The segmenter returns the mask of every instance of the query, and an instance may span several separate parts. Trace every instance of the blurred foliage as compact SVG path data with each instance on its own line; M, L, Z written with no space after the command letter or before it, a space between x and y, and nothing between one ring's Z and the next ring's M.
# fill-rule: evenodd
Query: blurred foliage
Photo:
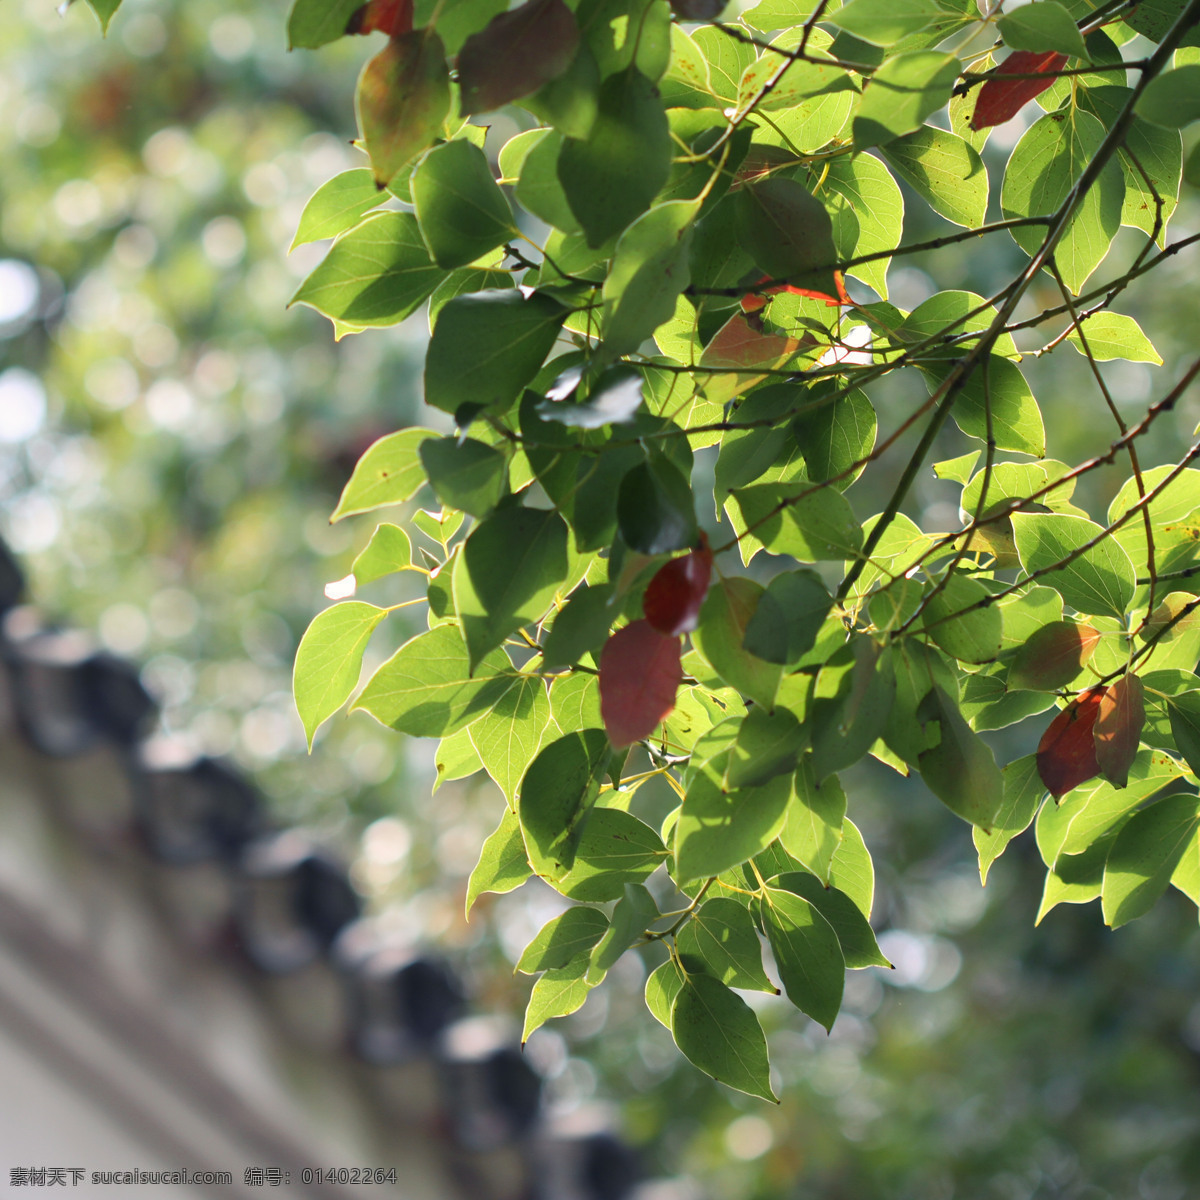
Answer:
M353 461L374 436L417 419L414 379L426 333L424 319L334 344L327 321L285 301L323 254L319 245L286 254L302 206L317 185L359 160L348 145L354 72L368 51L363 42L286 54L283 11L224 0L128 0L104 41L82 4L59 16L49 0L19 0L4 11L0 65L0 489L4 534L29 565L36 602L141 662L164 707L164 726L253 769L284 820L307 824L356 853L355 880L390 920L461 955L483 1005L519 1014L529 987L506 969L562 900L538 884L480 902L470 926L461 919L464 879L499 807L490 783L446 784L429 800L434 767L425 743L400 740L363 715L332 722L309 759L289 695L292 653L321 598L329 554L349 567L362 530L326 521ZM878 930L896 970L855 972L832 1036L768 996L756 1001L771 1035L784 1101L777 1110L719 1088L689 1067L641 1006L644 963L628 955L582 1011L532 1040L558 1104L619 1097L624 1128L654 1172L688 1172L714 1197L844 1200L1179 1200L1200 1193L1200 976L1195 921L1184 898L1171 893L1146 919L1111 933L1096 908L1061 907L1033 929L1042 871L1028 834L1016 843L980 890L967 828L916 787L873 765L851 777L852 814L879 852ZM1165 359L1155 391L1194 340L1193 281L1172 262L1127 294ZM1071 459L1087 452L1092 434L1075 403L1088 385L1084 360L1058 355L1032 365L1053 441ZM985 292L1012 267L1014 251L994 239L986 255L973 246L937 252L938 284ZM1158 424L1143 463L1173 459L1198 418L1194 402ZM1151 392L1149 367L1107 364L1113 391L1140 405ZM907 308L933 289L919 264L892 273L893 292ZM928 479L915 498L914 516L953 501L952 486ZM1180 237L1200 225L1195 193L1174 219ZM1118 477L1096 472L1090 501L1105 502ZM1054 300L1048 281L1030 293L1030 307ZM1029 748L1020 727L1005 733L1014 754Z

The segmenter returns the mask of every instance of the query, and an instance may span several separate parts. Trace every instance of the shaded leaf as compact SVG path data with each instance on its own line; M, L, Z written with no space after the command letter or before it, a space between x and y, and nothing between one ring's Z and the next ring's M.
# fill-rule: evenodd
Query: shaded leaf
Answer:
M496 15L484 29L467 37L459 52L457 63L461 93L462 115L493 111L512 101L531 94L568 69L579 45L579 32L573 12L560 0L528 0L514 10Z
M1003 803L1004 780L990 747L967 725L960 712L958 704L939 686L935 685L922 700L917 711L920 721L939 726L940 736L937 744L921 752L918 758L918 768L929 789L952 811L974 825L989 831Z
M797 872L779 874L770 881L772 886L791 892L804 898L828 921L838 938L847 969L858 969L874 966L891 967L890 963L881 952L870 924L851 898L835 887L825 887L815 875Z
M480 518L485 517L508 490L508 463L503 453L491 446L470 438L427 438L419 447L420 459L435 493L442 504Z
M744 1001L718 980L707 975L691 973L679 989L671 1009L671 1030L679 1050L699 1069L734 1089L775 1101L775 1096L770 1084L766 1040L756 1016Z
M464 139L456 139L435 147L424 157L413 172L411 190L421 231L433 259L443 268L464 267L501 245L516 232L510 207L495 181L483 151Z
M840 1008L844 985L845 961L836 932L825 917L809 901L789 890L767 885L759 909L786 993L794 1005L830 1031Z
M1004 785L1001 805L993 820L990 831L986 831L978 826L973 827L973 840L978 853L981 884L986 884L989 869L1011 840L1026 829L1033 820L1046 790L1040 779L1035 755L1028 755L1007 764L1002 771Z

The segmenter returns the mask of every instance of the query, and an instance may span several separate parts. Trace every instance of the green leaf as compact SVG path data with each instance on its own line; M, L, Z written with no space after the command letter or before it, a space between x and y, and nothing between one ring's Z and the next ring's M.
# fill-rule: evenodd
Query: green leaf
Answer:
M355 100L362 143L370 158L376 185L381 189L434 140L450 108L450 86L445 47L435 31L424 28L390 37L386 45L364 66L357 85Z
M1089 902L1101 895L1104 865L1116 833L1095 842L1085 853L1061 856L1052 869L1048 869L1041 901L1034 925L1040 924L1045 915L1060 903L1080 904Z
M1103 779L1094 780L1072 790L1057 806L1044 809L1037 822L1036 840L1044 862L1056 868L1061 865L1060 860L1080 855L1098 842L1115 834L1138 805L1183 775L1183 767L1177 760L1164 753L1143 749L1135 758L1130 768L1128 784L1121 790Z
M821 779L860 760L883 733L895 698L896 684L891 652L866 635L859 633L833 653L818 673L810 719L813 749L812 762L815 778Z
M866 918L870 920L874 893L874 872L872 859L857 827L848 817L842 822L842 841L834 855L830 870L830 882L851 897Z
M1200 64L1190 63L1167 71L1150 80L1135 105L1135 112L1144 119L1156 125L1171 129L1179 129L1200 119Z
M972 471L982 452L978 449L959 457L933 464L933 470L936 477L942 480L949 480L965 486L971 476Z
M934 0L904 0L900 4L894 0L851 0L851 2L828 16L829 22L870 44L887 47L924 28L944 15L944 9ZM797 18L789 17L789 22Z
M316 241L336 237L357 224L365 214L389 198L376 187L370 171L362 168L343 172L324 183L309 200L302 213L295 236L289 250Z
M648 975L645 987L645 1002L652 1016L667 1029L671 1029L671 1009L678 994L683 985L683 977L674 959L668 959Z
M454 414L465 404L499 413L509 408L536 374L555 343L567 312L556 300L539 292L526 299L516 289L461 296L449 302L441 311L427 351L424 378L426 403ZM464 347L471 347L470 355L464 355Z
M945 585L931 595L924 609L924 624L935 643L948 654L962 662L971 663L987 663L998 657L1002 647L1003 619L998 606L974 607L989 598L988 589L976 579L956 573L945 580Z
M838 299L839 293L832 267L837 258L831 218L823 203L797 180L776 176L739 188L735 198L735 224L738 240L760 269L773 280L787 280L794 285Z
M1156 567L1159 576L1195 561L1200 530L1200 472L1190 468L1179 472L1175 466L1165 465L1142 471L1142 480L1147 492L1157 493L1146 507L1150 515L1154 536ZM1144 522L1139 513L1121 524L1113 537L1140 568L1149 558ZM1137 478L1129 478L1119 489L1108 509L1107 518L1109 525L1119 521L1140 501Z
M587 958L579 958L566 967L548 970L535 982L527 1007L522 1035L522 1046L531 1034L549 1019L568 1015L578 1010L585 1002L593 986L586 978L588 963Z
M799 753L805 748L809 735L792 712L782 706L773 711L755 707L743 718L731 749L725 777L726 786L731 789L760 786L782 774L791 774L796 766Z
M1037 770L1036 755L1030 754L1007 764L1003 769L1003 795L1000 807L993 820L990 832L976 825L972 831L974 843L978 853L981 884L986 884L990 868L1012 839L1025 830L1031 823L1046 792Z
M1184 758L1193 774L1200 774L1200 689L1168 697L1166 701L1171 733L1178 751Z
M567 527L556 511L509 507L494 512L474 527L453 570L454 605L473 667L517 629L541 617L568 572Z
M733 752L731 746L694 765L675 829L674 843L677 878L681 881L718 874L752 857L772 842L783 826L792 788L790 775L778 775L759 787L728 788L725 782Z
M1013 49L1038 52L1053 51L1087 60L1087 53L1083 38L1075 21L1067 9L1052 0L1038 0L1001 17L996 25L1006 45Z
M605 584L591 586L584 584L572 594L566 606L560 611L543 643L543 659L547 668L566 666L577 663L590 651L597 651L605 640L618 611L612 604L614 592L611 585Z
M544 970L564 968L575 959L584 955L590 956L592 950L609 928L609 921L603 912L596 909L576 905L550 920L538 933L524 950L515 969L530 975Z
M968 291L948 290L939 293L918 305L897 330L898 340L909 342L925 342L931 339L934 344L922 351L926 357L958 357L978 339L968 339L943 349L936 344L938 334L956 336L987 331L997 314L980 295ZM1003 333L994 342L992 349L996 355L1015 358L1020 356L1010 333Z
M846 474L855 464L864 462L874 448L877 429L877 418L873 407L863 391L853 389L829 403L818 389L814 389L814 406L798 413L792 424L791 431L804 459L808 477L816 483L841 477L832 485L839 491L845 491L864 469L860 466L851 474Z
M585 231L589 246L598 247L644 212L667 179L670 167L671 147L667 118L652 82L636 69L606 77L599 92L597 115L587 139L565 138L558 162L558 174L571 210Z
M668 853L658 835L646 824L623 810L593 807L584 823L571 869L560 875L543 877L562 894L579 901L602 902L619 899L626 883L641 883L668 858Z
M393 524L384 523L376 527L368 544L355 559L351 569L357 585L361 586L393 573L410 568L412 564L412 553L410 541L404 530Z
M435 779L432 790L434 794L446 782L466 778L482 770L482 764L469 736L469 728L464 728L447 737L440 739L434 759Z
M1147 362L1160 365L1164 362L1133 317L1102 310L1084 319L1081 338L1078 328L1068 335L1068 341L1082 354L1086 354L1082 340L1086 337L1087 349L1096 361L1124 360L1132 362Z
M1193 794L1177 794L1162 799L1133 815L1120 830L1107 856L1101 893L1103 914L1107 924L1115 928L1148 912L1166 888L1200 826L1200 798Z
M724 577L711 587L701 611L699 627L692 634L693 644L724 682L746 696L767 707L772 706L782 675L781 667L757 657L743 648L747 628L763 592L761 585L745 577Z
M958 135L923 124L916 132L890 142L882 149L886 159L903 179L942 216L953 223L975 229L984 223L988 203L989 185L987 170L975 149Z
M789 890L768 885L759 904L759 910L786 993L795 1006L830 1031L840 1008L844 985L845 961L837 934L826 918L807 900Z
M767 662L784 665L793 664L812 648L833 605L833 600L819 576L807 569L778 574L762 593L746 626L743 641L743 650Z
M947 103L961 68L958 58L953 55L929 51L919 51L890 57L872 76L853 122L854 143L857 150L888 142L918 129L926 118Z
M343 705L356 687L361 669L363 653L373 631L388 611L356 600L331 606L316 616L307 629L297 649L293 679L293 691L296 707L304 726L310 752L316 729Z
M1071 515L1016 513L1012 519L1017 550L1023 567L1028 574L1049 570L1040 580L1061 593L1066 602L1082 613L1122 617L1134 597L1136 573L1128 555L1113 538L1106 538L1060 569L1050 569L1067 556L1104 533L1101 527L1084 518Z
M483 151L462 138L434 147L420 162L413 174L411 188L421 232L435 262L447 269L465 266L502 244L516 232L508 202L493 178Z
M555 132L542 130L540 139L525 156L515 192L518 202L527 210L556 229L569 233L578 233L582 228L571 211L563 186L558 175L558 161L563 145L563 136ZM564 270L569 270L555 253L554 258Z
M831 158L825 165L828 169L819 195L832 217L834 238L840 260L892 250L900 243L904 221L904 202L902 193L884 164L871 154L853 154ZM882 258L847 268L847 274L868 284L886 301L888 295L886 273L890 259Z
M358 698L353 710L364 709L383 724L414 736L444 737L460 729L492 705L509 687L514 674L506 654L496 650L475 664L473 674L459 629L451 625L440 625L409 640L377 670Z
M893 965L881 953L870 924L852 899L834 886L825 886L814 874L791 872L778 875L770 881L773 887L791 892L807 900L828 922L837 936L847 970L875 966L889 967Z
M1058 111L1042 117L1027 130L1013 151L1005 171L1001 194L1004 217L1049 216L1056 212L1104 140L1106 129L1099 119L1076 108L1073 113ZM1125 187L1119 163L1111 159L1075 210L1055 251L1055 262L1068 288L1078 294L1088 277L1103 260L1120 224ZM1015 241L1031 257L1036 254L1046 233L1045 226L1029 226L1010 230Z
M518 811L530 863L539 874L554 879L562 878L572 867L584 819L594 804L613 749L602 731L593 729L566 734L545 746L531 762L521 781Z
M287 28L289 49L302 48L317 48L345 36L349 20L362 5L363 0L295 0L289 15ZM114 12L118 5L110 4Z
M1160 245L1165 244L1166 225L1176 208L1179 193L1182 163L1182 142L1180 133L1151 124L1139 117L1133 117L1118 153L1126 188L1121 220L1123 224L1141 229L1149 235L1154 231L1159 209L1161 205L1161 224L1157 236ZM1124 109L1133 92L1130 88L1111 86L1078 88L1076 92L1080 106L1097 116L1106 127L1110 127ZM1145 0L1138 11L1147 7ZM1110 83L1114 76L1106 75Z
M564 733L602 727L598 682L596 675L578 673L553 680L550 689L551 710L553 723Z
M1046 453L1046 437L1042 415L1022 372L1013 362L994 354L988 354L983 370L973 371L960 390L952 411L956 423L965 434L986 441L988 437L988 408L991 408L991 435L998 448L1041 457ZM946 372L939 372L930 378L931 389L944 378Z
M419 447L419 455L433 490L443 505L463 511L478 518L484 518L493 509L508 489L508 461L503 453L491 446L470 438L445 437L425 439Z
M304 303L334 320L355 326L385 326L397 324L417 309L434 291L444 274L429 257L414 216L408 213L384 212L370 217L335 242L323 262L305 279L288 304Z
M645 887L639 883L626 883L623 895L614 908L610 925L591 953L587 977L592 984L599 983L607 972L630 946L641 938L647 926L653 923L660 915L656 904Z
M604 309L602 334L607 354L615 356L632 353L661 325L673 317L677 298L690 281L689 265L692 225L698 206L690 200L678 200L655 206L631 224L620 237L602 292Z
M752 533L741 538L741 548L745 560L754 555L747 547L756 541L773 553L790 555L802 561L835 561L853 556L863 544L863 531L847 499L837 490L830 488L817 490L806 480L800 479L792 483L756 485L735 491L730 499L741 522L733 521L739 533L752 528ZM725 511L733 518L728 504Z
M694 546L699 538L690 483L675 465L663 455L656 453L627 472L621 481L617 497L617 518L622 538L629 547L647 555L670 553Z
M761 946L748 907L731 898L719 897L705 901L676 936L676 949L686 969L710 974L727 986L774 993L778 991L769 981L763 969Z
M476 866L469 877L466 896L466 915L468 916L477 897L485 892L500 893L510 892L530 878L533 873L528 863L516 813L506 808L497 829L485 840Z
M544 680L538 676L517 675L510 682L510 686L496 700L490 709L468 727L467 732L483 766L502 791L511 806L525 768L534 758L550 724L551 710Z
M794 793L780 837L782 847L824 884L828 884L834 857L842 843L846 803L846 797L837 775L828 775L817 784L810 757L806 757L800 764L794 776Z
M918 706L918 717L928 724L936 724L940 730L940 739L937 744L919 754L918 767L927 786L952 811L974 825L990 831L1004 800L1004 781L990 748L967 724L960 713L958 704L940 687L935 685Z
M403 502L413 496L425 482L425 471L419 455L419 447L426 439L438 436L433 430L413 427L380 438L369 447L358 461L331 517L331 521Z
M777 1100L770 1084L766 1040L755 1014L744 1001L718 980L707 975L690 973L678 991L671 1009L671 1031L681 1052L698 1068L731 1088L772 1101Z

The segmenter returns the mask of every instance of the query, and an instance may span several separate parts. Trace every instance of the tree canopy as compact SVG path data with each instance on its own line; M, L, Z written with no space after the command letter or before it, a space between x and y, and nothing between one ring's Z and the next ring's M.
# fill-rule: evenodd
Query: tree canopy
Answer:
M1059 905L1092 902L1114 927L1148 912L1168 889L1198 900L1196 642L1195 454L1179 452L1181 400L1198 366L1186 363L1134 395L1181 315L1157 311L1161 329L1119 311L1186 260L1196 236L1176 216L1197 65L1196 5L1031 5L982 17L973 4L759 4L738 14L695 3L382 4L365 6L297 3L288 26L296 48L374 34L355 104L365 163L325 182L301 215L295 243L335 239L293 298L331 318L338 338L428 315L424 419L374 441L333 510L335 519L401 506L361 532L339 602L315 618L297 653L294 694L309 737L347 701L411 736L437 739L438 783L485 773L504 795L470 881L468 902L539 876L570 902L518 957L535 981L525 1031L577 1009L631 946L647 961L646 1004L699 1069L759 1098L774 1094L763 1025L787 1064L796 1058L772 991L828 1029L845 995L857 1012L865 969L905 946L872 933L875 867L884 890L904 860L879 807L941 803L971 825L982 876L1018 835L1042 857L1040 919ZM372 647L411 632L414 614L426 625L381 664ZM893 782L866 775L866 759L883 762Z

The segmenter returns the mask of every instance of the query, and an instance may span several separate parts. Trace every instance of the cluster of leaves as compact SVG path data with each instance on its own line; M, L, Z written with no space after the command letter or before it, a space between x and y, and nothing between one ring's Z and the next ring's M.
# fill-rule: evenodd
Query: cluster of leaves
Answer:
M356 102L367 168L333 178L307 206L296 241L336 240L294 298L330 316L339 335L397 323L428 305L425 403L453 417L458 434L406 428L371 445L348 482L333 519L405 503L428 484L442 509L377 528L352 568L356 587L401 570L426 575L428 626L373 673L354 705L408 735L438 738L441 777L487 771L508 802L471 878L467 903L539 876L575 904L536 935L519 967L536 974L525 1030L577 1009L626 949L659 945L668 955L647 979L646 1004L696 1066L742 1092L773 1098L764 1031L738 989L776 991L828 1029L838 1014L846 970L886 964L870 927L874 870L838 775L869 755L923 782L973 828L982 871L1032 822L1048 870L1042 909L1099 898L1110 925L1140 916L1170 884L1200 904L1199 598L1178 589L1198 571L1199 446L1173 465L1142 469L1135 442L1178 398L1200 365L1131 425L1118 412L1098 362L1159 360L1135 320L1110 309L1128 283L1197 238L1165 244L1183 173L1181 127L1197 117L1200 0L1034 5L982 18L971 0L762 1L731 22L702 0L530 0L524 4L297 0L289 25L293 45L316 47L347 33L383 32L388 42L363 69ZM1040 352L1069 341L1088 361L1117 433L1104 452L1074 466L1046 457L1045 428L1012 334L1060 319L1067 324ZM353 695L371 634L393 610L348 598L316 617L297 653L294 694L309 736ZM908 313L887 301L887 267L894 256L980 236L1013 238L1028 260L995 297L944 290ZM961 487L959 528L924 532L902 508L948 419L980 446L933 469ZM980 155L992 127L1035 101L1045 109L1015 145L999 186L1003 219L986 224L990 179ZM850 486L909 431L917 442L883 511L863 519ZM918 371L931 395L881 437L868 386L897 370ZM1058 706L1036 753L999 767L983 734ZM1077 479L1120 456L1132 470L1101 524L1072 501ZM902 246L903 201L897 179L963 233ZM728 538L711 547L699 523L692 466L699 450L716 465L711 497ZM1145 234L1133 264L1086 292L1123 223ZM488 157L481 113L516 104L530 124ZM1013 315L1039 272L1053 279L1062 304L1023 321ZM1145 59L1121 59L1135 33L1153 44ZM646 798L671 795L665 816Z

